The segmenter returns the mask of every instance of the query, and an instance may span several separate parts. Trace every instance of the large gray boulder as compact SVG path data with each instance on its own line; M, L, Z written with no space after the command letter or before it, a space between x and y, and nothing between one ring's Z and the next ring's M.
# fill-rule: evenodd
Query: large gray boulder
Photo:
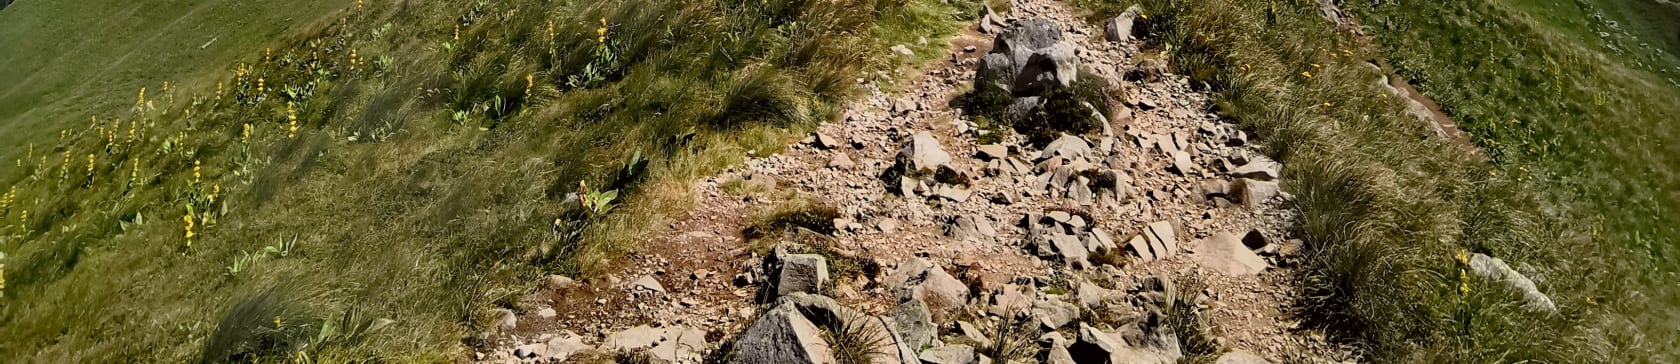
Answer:
M1135 21L1139 14L1141 14L1141 8L1136 5L1133 5L1124 10L1121 14L1107 21L1105 25L1105 40L1112 42L1120 42L1131 38Z
M981 58L976 82L990 82L1018 97L1037 96L1047 87L1070 85L1077 78L1078 64L1073 45L1061 43L1062 37L1060 27L1048 19L1034 18L1020 21L1000 34L995 40L992 52Z
M1522 296L1525 308L1539 312L1554 313L1558 311L1552 300L1538 289L1534 282L1521 273L1513 269L1500 259L1477 253L1471 257L1469 262L1470 270L1476 275L1484 278L1501 282Z
M823 330L809 320L793 305L783 304L765 313L750 327L742 334L734 346L736 363L747 364L777 364L784 363L807 364L833 363L835 359L831 349L823 338Z
M1041 94L1046 90L1059 87L1069 87L1077 78L1079 70L1079 65L1075 46L1067 43L1059 43L1033 52L1022 67L1013 87L1013 92L1018 94L1033 95Z
M826 259L820 255L810 254L792 254L784 257L781 261L775 284L776 297L779 297L798 292L809 293L816 293L829 279L829 274Z

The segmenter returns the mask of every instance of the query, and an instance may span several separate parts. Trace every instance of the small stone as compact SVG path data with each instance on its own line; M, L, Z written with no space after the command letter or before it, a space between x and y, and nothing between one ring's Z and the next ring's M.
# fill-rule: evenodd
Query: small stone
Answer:
M1128 242L1128 247L1142 260L1146 262L1157 260L1147 240L1144 236L1145 234L1139 234L1141 235L1133 236Z
M989 144L977 147L979 154L983 157L992 160L1000 160L1008 157L1008 150L1007 146L999 144Z
M1202 266L1211 270L1232 276L1250 276L1263 272L1268 266L1265 260L1244 245L1241 238L1228 232L1222 232L1201 241L1193 258Z
M890 234L896 232L898 227L898 222L894 219L884 219L877 223L877 227L881 232Z
M957 324L959 333L963 336L977 343L979 347L984 348L991 347L993 344L991 340L975 325L967 321L958 321Z
M1033 315L1046 330L1056 330L1068 324L1079 317L1079 308L1071 304L1053 299L1046 299L1035 302L1032 309Z
M891 47L891 51L899 54L905 56L914 56L914 52L905 45L899 44L901 45L896 45Z
M1283 165L1263 156L1255 156L1255 158L1238 167L1229 174L1237 178L1249 178L1262 181L1271 181L1279 179Z
M808 254L791 254L780 259L781 266L777 276L776 287L775 291L778 297L797 292L814 293L829 281L829 274L826 260L822 255Z
M563 275L559 275L548 275L545 279L544 283L545 287L551 290L562 290L574 287L578 284L571 278Z
M632 283L632 288L637 289L641 289L659 293L664 293L665 289L653 276L649 275L650 276L643 276Z
M834 149L841 148L844 144L838 139L820 132L815 135L815 141L817 142L818 146L829 149Z
M522 359L530 359L535 358L541 355L545 355L547 350L547 345L544 343L535 343L518 346L514 349L513 354L515 358Z
M517 328L518 322L517 315L512 310L506 309L498 309L497 311L500 316L497 327L503 331L510 331Z
M919 358L923 364L974 364L978 362L973 348L968 346L967 345L948 345L922 352Z
M1174 223L1167 221L1160 221L1149 224L1143 235L1150 245L1153 250L1157 259L1161 259L1174 255L1178 250L1177 246L1176 233L1174 230Z
M1238 350L1225 353L1221 355L1215 360L1214 364L1271 364L1271 362L1259 356L1243 351Z
M840 170L849 170L855 167L855 164L846 152L836 152L834 158L826 165L828 167Z
M551 308L546 308L546 307L537 311L536 314L539 318L550 319L556 317L557 313L555 309Z

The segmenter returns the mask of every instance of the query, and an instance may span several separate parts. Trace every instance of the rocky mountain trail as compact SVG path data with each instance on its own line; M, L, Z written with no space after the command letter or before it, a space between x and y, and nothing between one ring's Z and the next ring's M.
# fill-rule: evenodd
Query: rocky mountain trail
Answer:
M1260 154L1245 132L1214 114L1209 96L1143 55L1126 35L1128 21L1107 21L1104 29L1090 25L1064 3L1041 0L1015 0L1009 14L989 14L950 42L948 54L888 91L868 83L869 95L849 105L842 117L778 153L750 158L744 165L692 185L695 207L646 242L603 278L580 283L557 275L518 301L476 359L493 362L556 362L601 353L636 352L667 362L822 363L864 351L879 363L1053 362L1058 363L1167 363L1194 354L1215 355L1220 363L1357 361L1353 350L1330 342L1294 317L1297 297L1294 264L1302 245L1289 237L1292 197L1278 184L1289 168ZM1023 135L998 135L950 102L979 82L995 82L1030 114L1052 102L1035 96L1095 75L1116 92L1105 113L1087 103L1101 129L1081 135L1058 134L1040 147ZM828 207L822 221L765 233L762 217L801 203ZM1186 312L1200 312L1204 334L1175 332L1171 322Z

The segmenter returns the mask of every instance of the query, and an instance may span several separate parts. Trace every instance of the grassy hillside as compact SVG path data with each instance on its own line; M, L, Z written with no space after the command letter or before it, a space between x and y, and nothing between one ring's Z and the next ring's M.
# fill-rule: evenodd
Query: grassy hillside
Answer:
M1296 194L1302 215L1297 231L1308 243L1301 304L1309 323L1360 347L1377 362L1673 362L1677 302L1673 300L1673 225L1660 223L1673 214L1675 141L1673 89L1652 72L1623 65L1577 36L1536 28L1537 19L1490 2L1384 2L1375 9L1367 2L1343 2L1357 9L1381 46L1374 48L1329 24L1313 0L1272 1L1259 6L1238 0L1144 0L1140 35L1176 69L1213 89L1220 112L1253 130L1275 157L1289 165L1284 188ZM1402 115L1400 103L1376 85L1382 74L1366 62L1389 57L1474 135L1493 163L1477 160L1432 136L1423 123ZM1484 253L1504 260L1534 278L1560 309L1556 315L1521 308L1500 284L1466 274L1465 254ZM1134 2L1082 1L1099 21Z
M170 82L177 87L203 88L206 82L213 82L207 71L224 68L237 59L278 41L283 35L326 22L326 14L349 7L355 0L269 1L199 1L177 0L143 1L75 0L67 1L24 1L0 10L0 62L0 80L0 146L19 145L53 135L68 122L85 122L88 116L123 106L138 88ZM0 154L7 162L15 159L16 148L4 148Z
M1619 275L1603 284L1625 287L1621 295L1601 298L1623 312L1652 339L1652 345L1672 353L1679 338L1672 328L1680 326L1680 290L1673 285L1680 273L1680 228L1671 222L1680 210L1680 176L1674 166L1680 165L1680 127L1671 122L1680 117L1680 86L1668 81L1680 65L1673 57L1653 58L1615 50L1631 41L1591 37L1579 27L1559 27L1556 23L1533 20L1564 10L1586 14L1605 12L1627 16L1642 1L1604 2L1601 7L1586 3L1551 6L1509 6L1496 2L1431 3L1426 6L1358 8L1397 67L1418 82L1420 89L1440 102L1491 153L1505 172L1524 176L1560 210L1555 214L1591 234L1593 244L1575 252L1608 254L1618 259L1602 268ZM1633 37L1662 34L1650 26L1680 23L1674 12L1652 11L1625 19L1621 24ZM1665 37L1639 41L1673 47ZM1589 18L1587 29L1602 29L1603 23ZM1680 48L1656 49L1672 56Z
M665 216L686 206L686 180L739 162L748 151L774 152L788 136L836 114L836 103L851 98L861 77L874 79L940 54L944 44L915 42L948 35L977 8L965 2L631 0L611 1L490 0L467 3L366 2L301 33L166 91L156 82L100 102L115 107L90 109L18 100L71 119L9 147L23 158L7 165L6 198L0 201L0 247L5 281L0 310L0 359L5 362L244 361L252 359L446 361L462 358L461 344L474 345L491 309L511 306L543 273L588 275L628 249ZM886 49L907 43L920 57L902 57Z

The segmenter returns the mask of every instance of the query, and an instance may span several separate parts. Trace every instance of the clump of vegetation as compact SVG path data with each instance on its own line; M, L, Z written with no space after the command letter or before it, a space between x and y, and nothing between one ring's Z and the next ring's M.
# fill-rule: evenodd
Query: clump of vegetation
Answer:
M884 322L857 311L848 310L841 314L842 316L828 323L823 337L831 351L837 364L867 364L880 362L882 358L891 358L899 348L893 342Z
M1042 326L1029 314L1025 312L1015 312L1006 315L1002 318L994 320L982 329L984 334L993 340L993 344L989 347L981 348L981 352L996 361L1001 362L1009 362L1013 360L1031 360L1034 355L1038 353L1040 348L1037 340L1041 335Z
M1028 137L1030 143L1042 147L1064 133L1077 135L1100 131L1103 127L1102 122L1111 113L1111 91L1105 79L1098 75L1082 71L1071 87L1048 87L1039 97L1041 105L1018 115L1010 115L1009 108L1017 100L1009 92L990 82L976 82L973 89L952 99L952 106L959 109L982 129L990 132L982 138L981 143L990 143L998 141L1003 130L1011 130Z

